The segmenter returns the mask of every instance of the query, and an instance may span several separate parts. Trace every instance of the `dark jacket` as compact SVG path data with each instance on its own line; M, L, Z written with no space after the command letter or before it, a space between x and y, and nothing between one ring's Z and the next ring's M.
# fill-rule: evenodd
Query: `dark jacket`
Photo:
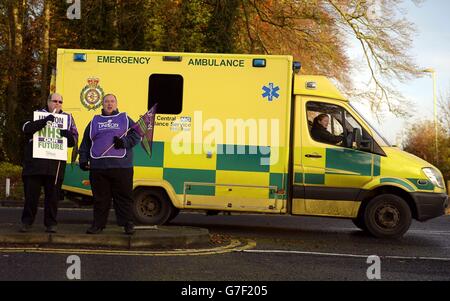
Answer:
M46 126L46 121L43 119L35 121L34 122L32 117L31 120L24 123L22 130L25 136L25 141L23 167L22 174L23 176L34 175L41 175L56 176L57 171L59 162L59 168L58 179L63 179L66 163L66 161L63 161L47 159L33 158L33 134ZM75 139L73 134L69 130L68 132L67 139L68 143L68 147L73 147L75 143ZM47 112L44 108L42 111ZM63 113L62 111L59 113Z
M343 136L337 136L332 134L325 128L321 125L317 123L314 123L311 130L311 136L312 136L314 140L325 143L332 144L336 145L337 144L343 140Z
M80 164L88 162L90 163L90 169L98 169L121 168L133 168L133 152L132 148L141 141L141 138L132 127L135 123L131 118L127 116L129 122L129 126L130 130L122 139L127 150L127 152L124 158L107 158L95 159L91 158L90 153L92 142L90 135L91 120L85 129L79 151L79 160ZM117 114L120 112L117 110L113 112L113 115ZM110 145L105 145L105 150L110 146ZM104 111L102 109L102 115L104 115ZM111 141L111 146L114 143Z

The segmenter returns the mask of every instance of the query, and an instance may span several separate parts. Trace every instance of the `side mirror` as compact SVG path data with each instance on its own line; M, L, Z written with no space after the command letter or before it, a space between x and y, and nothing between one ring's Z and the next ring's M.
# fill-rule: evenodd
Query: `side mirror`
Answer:
M359 128L354 128L353 131L353 135L352 148L356 149L360 149L361 145L361 141L362 137L361 132Z
M372 150L372 146L373 140L371 139L367 140L363 140L362 139L361 144L359 149L362 151L364 151L371 152Z

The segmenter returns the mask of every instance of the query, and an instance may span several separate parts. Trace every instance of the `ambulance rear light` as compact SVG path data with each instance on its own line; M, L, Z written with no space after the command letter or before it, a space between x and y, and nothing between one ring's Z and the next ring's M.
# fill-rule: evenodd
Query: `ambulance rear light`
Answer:
M163 61L179 62L183 61L182 60L182 56L163 56Z
M253 59L253 67L261 68L265 68L266 66L266 60L264 59Z
M85 53L74 53L73 57L73 61L78 62L86 62L87 60L87 54Z
M297 61L294 61L293 64L293 70L295 73L299 73L299 72L301 69L301 63Z

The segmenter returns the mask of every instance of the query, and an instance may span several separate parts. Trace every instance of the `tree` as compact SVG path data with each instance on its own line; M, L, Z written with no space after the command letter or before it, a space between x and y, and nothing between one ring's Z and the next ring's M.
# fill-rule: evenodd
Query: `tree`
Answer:
M450 90L447 90L444 94L440 95L439 99L439 103L440 111L441 113L439 117L442 124L444 130L450 135Z
M56 67L56 48L145 50L150 51L205 52L249 53L256 54L291 54L303 64L303 73L324 74L335 79L348 94L369 97L374 110L379 110L384 103L393 111L402 114L400 98L389 85L392 79L405 80L415 75L415 65L407 52L413 27L399 12L402 0L311 0L305 1L289 0L118 0L82 1L81 19L69 20L66 15L69 4L60 0L5 0L0 2L0 102L0 160L6 159L18 163L21 159L16 149L21 149L19 141L21 122L30 111L44 105L48 92L51 70ZM353 93L352 81L349 76L352 65L346 52L349 37L359 41L371 74L373 89L363 94ZM372 13L373 8L379 11L378 15Z
M378 1L356 0L326 0L340 18L340 22L343 27L342 31L357 39L363 52L366 64L370 72L370 85L372 89L360 94L370 100L373 111L378 112L383 104L387 105L391 112L398 115L407 115L406 102L402 95L396 91L395 87L391 83L394 79L403 82L419 76L418 67L407 51L411 48L414 29L413 24L404 17L404 13L401 9L402 0L382 0Z
M404 144L404 150L413 154L431 163L440 169L447 181L450 180L450 134L440 125L438 129L438 137L439 145L438 151L439 157L436 163L435 148L435 127L433 121L422 121L411 126L408 132L408 137Z
M205 1L211 5L213 9L211 17L208 25L205 43L205 45L209 52L218 53L232 53L236 51L235 44L235 32L236 28L235 26L239 10L239 0L211 0L213 1Z
M241 18L236 25L240 28L238 45L241 52L273 54L292 54L294 58L302 63L302 72L309 74L324 74L337 80L349 89L351 88L349 74L349 62L345 52L346 42L340 38L338 25L336 20L327 9L324 1L269 1L243 0L241 8Z
M48 83L49 73L48 74L49 67L50 41L50 33L51 11L51 1L45 1L44 3L42 23L43 33L42 48L41 71L42 69L41 76L41 83ZM44 100L49 93L49 86L46 84L41 84L41 98Z
M0 60L1 64L0 73L0 161L6 160L6 155L5 150L3 146L3 133L5 129L6 121L6 102L7 96L8 74L8 69L4 62L7 62L8 54L8 50L7 46L9 41L8 28L8 23L6 2L0 2Z
M241 29L239 39L241 48L253 53L262 52L272 54L293 54L295 58L301 61L305 72L311 74L324 74L336 79L348 96L369 100L373 111L378 112L384 104L390 111L399 115L407 115L406 101L391 84L395 80L403 82L419 75L417 66L408 52L414 27L405 17L400 7L404 0L382 0L378 1L358 0L321 0L299 1L242 0L242 17L239 24ZM357 39L365 58L365 65L369 68L371 81L368 89L361 92L354 90L349 75L351 64L346 53L347 41Z
M183 0L179 9L179 14L181 21L177 39L180 43L177 51L190 52L196 52L200 53L209 51L209 45L206 43L208 31L207 30L213 13L209 6L205 5L203 0Z
M17 162L18 161L17 150L21 150L21 136L18 127L20 120L20 89L23 72L23 40L23 36L25 24L24 19L24 15L27 8L27 1L18 1L8 0L5 4L7 15L7 31L8 41L6 45L7 70L6 83L6 96L3 100L4 115L2 134L2 141L8 144L11 148L15 150L15 153L5 153L8 157Z

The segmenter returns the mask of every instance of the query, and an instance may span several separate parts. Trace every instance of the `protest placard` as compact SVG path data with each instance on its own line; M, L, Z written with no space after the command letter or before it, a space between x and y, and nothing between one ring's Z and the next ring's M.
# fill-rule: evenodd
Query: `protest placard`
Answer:
M60 130L67 129L68 125L68 120L67 115L61 114L53 114L55 118L54 122L48 122L46 126L37 132L33 136L33 158L38 158L67 161L67 138L61 136ZM34 121L41 119L43 119L51 113L35 111L34 114Z

